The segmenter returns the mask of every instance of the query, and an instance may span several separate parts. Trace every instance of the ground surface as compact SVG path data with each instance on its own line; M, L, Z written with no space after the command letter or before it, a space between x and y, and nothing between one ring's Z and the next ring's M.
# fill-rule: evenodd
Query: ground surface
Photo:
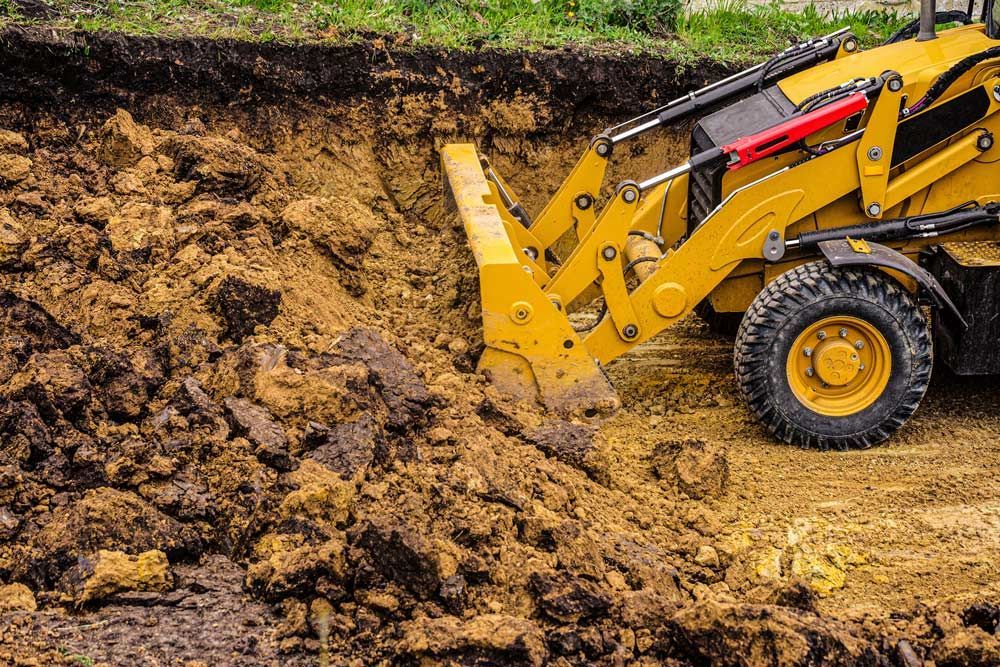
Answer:
M44 31L8 30L0 85L0 471L0 663L29 664L705 664L774 665L997 664L998 432L996 381L969 383L938 373L924 408L890 444L867 452L821 453L774 445L738 403L730 369L730 345L692 318L608 368L625 402L620 414L596 428L505 401L472 371L480 346L475 269L456 220L444 214L435 153L443 142L475 138L533 210L542 204L589 135L605 125L721 73L708 67L680 74L663 61L562 51L545 54L397 52L376 44L329 49L56 35ZM612 180L659 167L684 155L684 128L631 148Z

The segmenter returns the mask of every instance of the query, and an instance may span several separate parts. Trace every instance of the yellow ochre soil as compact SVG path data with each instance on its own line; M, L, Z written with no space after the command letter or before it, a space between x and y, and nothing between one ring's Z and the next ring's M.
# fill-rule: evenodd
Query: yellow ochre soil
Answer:
M738 402L731 369L731 344L691 318L608 367L625 407L599 426L567 422L499 397L473 369L481 344L475 270L458 222L443 215L435 152L443 142L489 136L485 150L536 211L604 118L560 119L541 96L524 94L455 112L438 95L414 93L354 106L303 104L254 108L196 106L179 96L153 97L119 111L49 111L13 104L0 112L0 486L0 664L392 664L891 665L1000 664L998 594L1000 421L998 381L953 379L940 370L917 417L884 447L847 453L805 451L774 443ZM615 178L650 172L684 156L683 131L620 152Z

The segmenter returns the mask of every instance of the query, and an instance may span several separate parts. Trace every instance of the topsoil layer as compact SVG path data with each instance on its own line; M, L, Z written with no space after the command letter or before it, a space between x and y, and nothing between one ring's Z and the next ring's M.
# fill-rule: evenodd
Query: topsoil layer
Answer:
M956 665L1000 663L998 592L1000 396L992 379L971 388L939 371L924 407L890 444L865 452L822 453L775 445L736 400L730 346L692 318L609 367L625 408L600 426L568 422L503 400L473 371L481 343L475 269L457 221L442 214L436 151L444 142L475 139L536 211L594 132L721 74L710 67L684 70L659 60L562 50L533 53L406 51L379 42L328 49L65 34L14 28L3 33L0 76L0 664L593 664ZM682 157L687 139L679 129L619 151L614 179L650 173Z

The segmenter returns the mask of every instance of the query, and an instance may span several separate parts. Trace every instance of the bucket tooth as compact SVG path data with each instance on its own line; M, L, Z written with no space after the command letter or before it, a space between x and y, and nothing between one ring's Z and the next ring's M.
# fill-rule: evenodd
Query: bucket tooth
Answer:
M503 392L519 400L538 400L548 409L564 414L580 414L588 417L613 413L619 406L618 397L604 373L560 309L550 301L531 273L533 269L508 235L481 166L475 146L468 144L454 144L443 147L441 154L446 202L456 210L461 219L478 267L482 310L485 349L478 368Z

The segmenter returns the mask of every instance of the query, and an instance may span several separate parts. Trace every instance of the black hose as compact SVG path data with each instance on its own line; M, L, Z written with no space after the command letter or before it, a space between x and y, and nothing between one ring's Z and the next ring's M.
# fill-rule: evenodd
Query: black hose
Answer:
M905 118L931 105L961 76L980 63L991 59L1000 57L1000 46L995 46L968 57L958 62L939 76L928 89L924 96L912 105L901 112L901 116Z
M602 321L608 310L606 301L604 301L598 314L592 323L578 328L573 326L573 330L577 333L583 333L592 330ZM644 262L657 261L658 257L644 256L635 259L627 263L622 271L625 275L637 265Z

